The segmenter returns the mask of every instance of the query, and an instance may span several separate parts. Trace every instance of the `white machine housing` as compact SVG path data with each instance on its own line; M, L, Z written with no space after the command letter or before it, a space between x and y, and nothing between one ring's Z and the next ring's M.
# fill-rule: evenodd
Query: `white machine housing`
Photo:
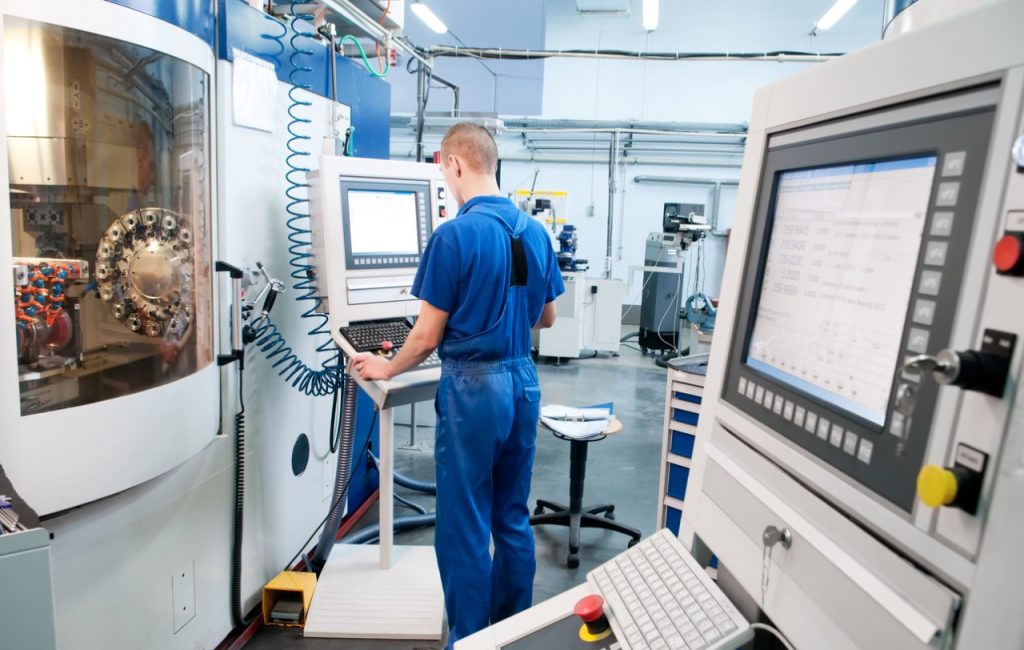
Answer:
M1024 167L1010 158L1014 142L1022 147L1024 83L1023 3L993 2L867 48L761 89L755 98L710 365L680 535L696 554L713 551L750 601L761 607L798 648L947 648L1020 647L1024 640L1024 623L1019 615L1020 545L1024 529L1018 506L1024 496L1024 411L1021 407L1021 312L1024 278L996 273L991 260L994 243L1005 235L1024 232ZM831 420L844 417L836 409L807 400L762 374L753 382L742 347L752 332L779 180L786 169L813 168L793 162L816 147L835 164L857 163L870 147L894 150L905 137L909 147L903 155L934 155L936 165L921 244L884 425L876 431L858 422L853 437L827 425L800 438L793 419L812 407ZM998 397L936 384L927 372L916 377L899 369L910 350L979 350L992 330L1017 337L1004 393ZM909 476L923 465L954 466L967 448L988 459L976 514L955 507L929 508L916 498ZM921 399L906 421L905 447L920 455L901 466L893 423L900 408L896 393L912 383ZM763 535L767 525L790 530L793 543L765 552ZM920 324L932 316L917 310L922 292L935 291L935 327ZM911 129L946 124L951 125L922 146L909 135ZM947 240L949 257L944 266L930 243ZM943 240L943 213L952 214L953 236ZM894 470L876 471L888 457ZM943 150L944 137L957 144Z
M620 347L622 305L625 293L624 283L619 279L587 278L584 271L562 272L566 292L556 299L557 317L553 327L538 331L538 352L541 357L566 358L579 358L582 350L618 354Z
M440 168L437 164L334 156L322 156L319 168L309 174L311 219L314 232L312 246L319 287L324 293L324 310L329 313L332 335L342 345L339 328L358 321L418 315L420 303L410 292L420 257L434 229L453 215L447 213L447 191ZM350 253L345 225L342 185L347 183L364 187L420 187L422 193L417 195L419 213L418 253L358 259Z

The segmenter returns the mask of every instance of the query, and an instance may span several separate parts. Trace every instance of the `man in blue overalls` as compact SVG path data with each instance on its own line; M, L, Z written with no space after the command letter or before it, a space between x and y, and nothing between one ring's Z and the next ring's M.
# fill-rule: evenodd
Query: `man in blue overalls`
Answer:
M501 196L496 180L497 148L491 135L480 126L462 122L448 131L441 144L441 165L448 188L460 207L457 218L438 227L423 254L412 291L422 302L420 317L399 353L391 361L360 354L354 364L363 379L389 379L417 365L437 347L443 364L436 400L437 428L435 451L438 490L435 546L444 591L450 643L531 606L535 556L528 503L540 402L538 376L530 355L532 327L550 327L556 318L554 300L565 290L550 239L542 225L519 211L511 201ZM488 550L493 536L494 556Z

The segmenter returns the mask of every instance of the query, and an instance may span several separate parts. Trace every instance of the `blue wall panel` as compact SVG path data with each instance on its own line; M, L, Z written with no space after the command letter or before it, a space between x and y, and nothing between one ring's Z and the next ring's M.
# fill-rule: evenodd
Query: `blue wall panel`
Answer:
M214 0L176 0L172 2L165 0L107 0L112 3L133 9L177 26L195 35L213 47L215 34L214 21Z
M241 0L219 0L218 55L221 59L233 61L233 50L237 49L274 63L279 80L288 82L293 69L292 60L299 66L313 68L307 72L297 72L292 80L299 85L308 85L311 92L324 97L331 97L329 55L327 46L306 37L295 38L290 29L284 34L286 26L280 21L250 7ZM355 128L354 156L387 159L390 151L390 124L391 86L386 81L371 76L362 63L339 56L337 63L338 100L352 108L352 123ZM304 32L312 32L313 28L304 22L298 28ZM296 46L301 50L311 50L313 54L307 55L296 51Z

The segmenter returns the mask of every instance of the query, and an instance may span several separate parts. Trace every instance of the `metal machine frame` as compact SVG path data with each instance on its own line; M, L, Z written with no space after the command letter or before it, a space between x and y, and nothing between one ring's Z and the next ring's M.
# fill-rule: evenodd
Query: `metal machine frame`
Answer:
M931 509L883 489L833 455L814 452L809 443L784 435L788 425L773 403L757 410L747 403L733 341L746 338L750 274L762 256L758 242L765 218L764 187L769 183L773 151L851 134L866 134L925 117L914 113L929 103L945 105L938 113L965 115L983 104L995 107L985 158L968 161L979 176L976 204L966 195L956 217L971 226L962 236L964 265L945 269L960 282L958 297L953 282L940 298L955 315L948 330L936 327L926 351L979 349L985 328L1020 334L1021 279L994 274L990 260L993 243L1003 231L1015 230L1011 212L1024 209L1024 175L1010 160L1011 147L1024 129L1021 120L1024 95L1024 49L1011 26L1024 24L1024 4L994 2L947 20L888 40L760 90L754 104L723 291L704 399L706 417L701 419L680 536L699 554L711 548L743 589L798 647L1009 647L1024 634L1013 596L1022 571L1012 540L1024 535L1022 518L1007 511L1022 496L1022 437L1019 384L1021 352L1018 344L1011 361L1006 393L1000 398L950 387L921 389L935 393L919 407L930 411L911 432L923 462L951 466L957 446L964 443L989 455L977 515L953 508ZM762 534L767 525L786 526L794 536L791 547L765 550ZM936 171L935 189L946 180ZM956 103L986 95L979 103Z

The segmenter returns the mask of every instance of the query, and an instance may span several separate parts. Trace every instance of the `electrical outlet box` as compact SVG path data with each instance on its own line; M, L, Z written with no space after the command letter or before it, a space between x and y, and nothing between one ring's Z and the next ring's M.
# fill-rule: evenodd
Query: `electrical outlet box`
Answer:
M174 633L178 632L190 621L196 616L194 576L194 561L191 561L172 574L172 594Z

